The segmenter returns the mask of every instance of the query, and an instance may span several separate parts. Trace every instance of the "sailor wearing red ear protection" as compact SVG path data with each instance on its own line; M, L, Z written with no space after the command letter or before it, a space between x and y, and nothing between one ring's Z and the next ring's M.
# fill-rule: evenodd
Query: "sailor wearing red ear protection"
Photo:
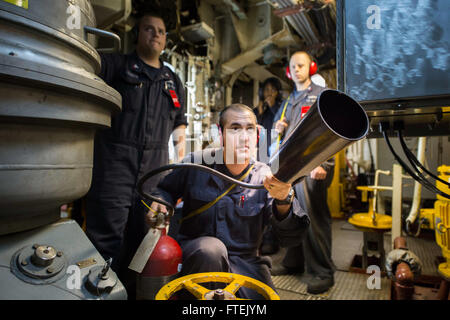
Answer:
M334 275L335 267L331 257L331 215L327 203L327 189L332 180L334 168L334 159L332 158L311 171L310 175L305 178L302 182L294 186L296 196L302 206L309 214L311 221L311 227L308 231L306 238L299 247L289 247L281 264L273 266L272 275L302 273L306 270L312 277L307 287L307 292L315 294L325 292L334 284ZM325 88L314 84L311 80L311 76L317 72L317 66L309 54L303 51L298 51L291 56L289 66L290 79L294 82L295 88L289 97L282 105L276 117L277 121L274 127L286 138L302 118L306 116L309 108L316 101L318 96Z
M309 76L310 78L317 73L318 68L316 62L311 60L311 62L309 66ZM292 74L291 76L290 66L287 66L286 69L286 77L292 80ZM309 59L312 59L311 56L307 55L311 58Z
M294 83L295 87L288 100L283 103L275 118L279 120L275 123L274 128L278 130L281 134L285 136L289 134L290 130L294 128L293 124L304 116L309 108L316 100L318 95L325 88L315 85L311 80L311 76L317 73L318 68L317 65L309 54L303 51L298 51L291 56L289 65L286 70L286 74Z

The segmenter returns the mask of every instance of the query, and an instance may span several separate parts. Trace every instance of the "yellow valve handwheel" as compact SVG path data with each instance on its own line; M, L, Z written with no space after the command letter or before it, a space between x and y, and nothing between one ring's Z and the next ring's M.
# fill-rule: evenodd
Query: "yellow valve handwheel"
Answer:
M199 300L246 300L244 299L236 298L235 293L242 287L253 289L260 294L267 300L280 300L280 298L272 288L258 280L245 276L233 273L219 272L210 272L206 273L197 273L181 277L170 282L160 289L155 298L157 300L167 300L178 291L185 288ZM199 284L207 282L215 282L226 283L227 285L224 289L210 290Z
M441 233L445 233L447 231L447 227L441 222L437 224L437 230Z

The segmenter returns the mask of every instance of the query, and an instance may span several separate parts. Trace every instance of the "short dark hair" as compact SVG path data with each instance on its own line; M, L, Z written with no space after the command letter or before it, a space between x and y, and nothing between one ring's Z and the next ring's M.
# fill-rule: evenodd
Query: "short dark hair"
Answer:
M225 123L226 123L226 113L231 110L234 111L246 111L250 113L255 117L255 122L256 120L256 116L251 108L246 105L238 103L234 103L225 107L220 113L219 116L219 125L222 131L223 131Z
M266 88L264 87L268 84L271 84L279 93L281 90L281 83L279 79L275 77L270 77L263 81L262 88Z
M140 25L143 18L149 16L149 17L153 17L161 19L166 27L167 30L167 28L165 20L163 16L159 11L150 10L148 11L143 11L137 14L136 18L137 18L136 22L132 29L132 35L134 39L134 43L137 44L138 40L138 37L140 29Z
M270 77L265 80L264 81L261 88L264 89L269 83L278 93L278 94L276 98L277 101L281 101L282 99L281 89L282 89L281 81L278 78L274 77Z
M143 18L148 16L161 19L164 23L165 24L166 24L165 20L161 12L154 10L148 10L150 11L145 11L138 13L137 17L136 15L137 20L135 26L137 29L138 30L139 30L140 24Z

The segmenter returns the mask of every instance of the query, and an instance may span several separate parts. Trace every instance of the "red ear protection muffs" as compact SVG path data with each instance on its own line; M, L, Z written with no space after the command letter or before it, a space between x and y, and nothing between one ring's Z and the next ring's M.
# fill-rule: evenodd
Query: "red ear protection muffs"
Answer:
M309 76L311 76L317 73L318 67L316 63L317 62L312 61L310 65L309 74Z
M260 138L260 128L261 127L257 126L257 136L256 145L258 146Z
M316 63L317 62L312 61L310 65L309 71L309 75L310 77L315 74L317 73L318 67ZM286 74L287 78L292 80L292 77L290 73L290 69L288 65L286 68Z
M291 80L292 80L292 77L290 73L290 69L288 65L286 68L286 77Z

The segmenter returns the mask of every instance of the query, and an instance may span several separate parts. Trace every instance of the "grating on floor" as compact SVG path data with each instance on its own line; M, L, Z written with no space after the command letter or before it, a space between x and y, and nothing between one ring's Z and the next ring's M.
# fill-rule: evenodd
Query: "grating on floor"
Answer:
M363 240L362 232L355 228L344 220L333 220L332 237L332 257L337 269L335 276L335 284L329 291L319 295L312 295L307 293L306 289L310 276L306 274L298 275L272 276L273 282L281 299L286 300L390 300L390 294L391 280L386 277L380 277L380 289L369 289L367 283L370 274L356 273L348 271L355 255L361 255L362 252ZM434 240L430 239L407 237L407 242L409 249L417 255L421 260L423 269L422 275L438 276L437 270L436 258L442 255L441 249ZM281 262L286 251L282 248L279 252L271 256L274 265ZM391 233L385 233L385 250L387 255L391 250Z
M275 286L279 294L281 299L292 300L373 300L390 300L390 280L385 277L380 278L380 288L369 289L367 285L369 275L340 271L335 272L335 285L329 290L323 294L315 295L308 294L306 290L307 286L307 276L298 276L292 275L276 276L272 277Z

